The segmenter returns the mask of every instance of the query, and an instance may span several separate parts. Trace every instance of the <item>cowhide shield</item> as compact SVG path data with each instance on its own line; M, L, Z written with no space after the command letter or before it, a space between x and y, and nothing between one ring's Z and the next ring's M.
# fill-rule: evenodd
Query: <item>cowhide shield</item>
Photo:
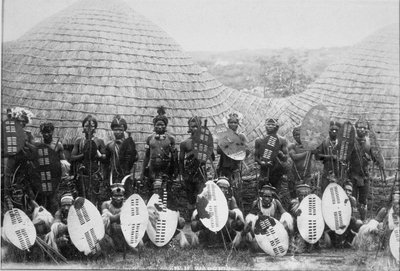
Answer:
M37 143L35 151L36 152L34 164L35 164L35 173L36 178L35 182L35 186L41 193L50 194L54 193L58 186L61 178L61 163L58 154L50 147L43 143Z
M307 112L302 122L300 132L300 139L302 144L306 150L313 150L317 148L328 136L329 130L329 112L326 106L320 104L313 107Z
M72 242L77 249L82 252L86 255L100 251L100 240L105 236L105 230L102 218L97 208L88 200L82 197L78 197L73 204L70 209L68 214L67 223L68 231Z
M377 139L376 134L372 127L371 127L369 131L369 135L371 150L371 152L377 164L384 168L384 161L381 149Z
M266 144L263 145L262 154L261 160L266 162L267 164L269 163L273 163L279 151L279 140L277 136L275 135L267 135L265 139L266 140Z
M274 256L284 256L288 250L289 244L289 238L288 234L283 225L279 221L272 217L264 215L260 215L255 224L254 232L257 243L263 251L269 255Z
M146 231L151 242L157 246L161 247L167 244L172 238L176 230L178 222L179 213L171 210L167 208L167 200L165 195L166 190L163 197L161 197L157 194L153 194L147 204L147 208L150 213L151 211L153 215L149 216L149 222Z
M24 130L22 126L18 120L12 119L8 119L2 122L2 139L4 154L7 155L14 155L20 151L23 148L25 140L25 135Z
M29 218L21 209L14 208L6 212L4 216L3 225L3 229L5 237L14 245L21 250L27 250L35 243L36 237L36 230L33 223Z
M300 204L298 208L301 212L297 219L297 226L300 234L305 241L311 244L316 243L320 239L322 235L324 230L325 224L322 213L322 204L321 200L318 196L314 194L310 194L303 199Z
M213 137L210 131L207 127L206 125L205 125L196 130L196 131L193 136L193 150L195 157L200 162L206 162L210 158L213 151Z
M121 209L120 219L122 232L126 241L131 247L135 248L139 243L142 239L146 231L148 223L148 212L147 207L145 203L141 197L137 194L132 194L124 203Z
M335 233L340 235L345 232L350 223L352 207L351 209L351 203L348 197L342 187L336 183L330 183L326 188L323 194L322 199L322 212L325 222L331 230L335 231Z
M392 232L390 236L389 243L390 250L394 258L398 261L399 261L399 249L400 241L400 231L399 227L396 227Z
M229 210L226 198L224 194L218 186L212 181L207 181L203 190L197 197L196 206L198 213L199 218L203 225L211 231L216 232L220 231L225 225L228 219Z
M218 133L216 136L218 145L225 155L234 160L238 160L240 161L245 159L246 155L245 142L232 130L228 128L224 128L226 129L222 132Z
M338 137L337 135L338 143L338 156L339 160L346 162L349 159L352 152L354 148L355 133L355 129L351 122L347 121L341 127L338 132Z

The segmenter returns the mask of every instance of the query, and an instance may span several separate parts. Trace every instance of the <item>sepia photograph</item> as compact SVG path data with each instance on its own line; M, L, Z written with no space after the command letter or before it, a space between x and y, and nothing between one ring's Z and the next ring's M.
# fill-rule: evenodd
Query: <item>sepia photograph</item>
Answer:
M1 0L1 239L0 270L340 270L397 271L400 267L400 107L399 0Z

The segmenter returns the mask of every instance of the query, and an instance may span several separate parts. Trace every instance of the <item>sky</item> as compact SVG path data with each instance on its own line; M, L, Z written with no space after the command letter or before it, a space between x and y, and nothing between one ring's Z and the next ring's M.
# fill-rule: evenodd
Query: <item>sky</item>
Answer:
M351 46L384 26L395 23L399 23L399 0L124 0L135 10L166 31L186 51L228 51L246 49L313 48L344 46ZM79 0L3 0L2 27L2 33L3 41L15 40L39 22Z

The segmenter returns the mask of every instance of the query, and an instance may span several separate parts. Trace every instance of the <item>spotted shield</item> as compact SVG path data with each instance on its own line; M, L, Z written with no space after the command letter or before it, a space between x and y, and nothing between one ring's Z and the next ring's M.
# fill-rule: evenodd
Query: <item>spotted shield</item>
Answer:
M246 155L245 142L234 131L224 126L226 128L224 129L221 128L217 134L216 135L217 143L220 148L225 155L234 160L236 160L240 161L245 159Z
M166 245L172 238L176 230L178 222L179 213L171 210L167 208L167 192L165 187L161 198L158 194L153 194L147 203L147 207L148 211L154 214L150 217L149 215L149 222L146 231L152 243L159 247Z
M272 217L264 215L260 215L255 224L255 230L254 230L256 242L265 253L272 256L284 256L287 252L289 245L289 236L282 223Z
M216 232L220 231L225 225L228 219L229 211L227 201L225 196L219 187L212 181L207 181L203 190L197 197L196 207L200 220L206 228L207 228L211 231Z
M324 140L328 136L329 126L329 112L326 106L320 104L311 108L306 114L302 122L300 132L300 139L302 144L306 150L312 150L317 148Z

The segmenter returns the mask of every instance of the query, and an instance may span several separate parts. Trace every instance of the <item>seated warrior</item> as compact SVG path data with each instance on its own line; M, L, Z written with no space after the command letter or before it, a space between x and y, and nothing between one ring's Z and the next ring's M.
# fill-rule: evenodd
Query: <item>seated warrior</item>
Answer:
M175 144L175 138L167 132L168 119L165 115L165 110L163 106L158 109L158 115L153 119L154 131L146 140L145 151L145 155L142 168L141 179L142 181L146 176L146 183L145 185L149 192L149 198L152 194L151 192L153 186L152 184L155 179L160 179L164 176L168 176L171 180L178 176L178 156Z
M271 185L276 188L278 194L283 195L282 184L286 177L286 170L284 164L288 158L288 152L287 145L288 147L287 139L277 134L279 127L278 120L276 119L270 118L265 121L265 125L267 136L262 138L257 138L255 142L255 162L260 165L259 188L266 184ZM266 162L263 156L265 155L266 151L269 147L268 142L269 136L273 136L278 138L277 155L273 161Z
M346 247L350 247L352 242L355 235L363 224L363 222L359 219L359 215L357 207L357 203L356 198L352 195L353 191L353 185L351 181L352 180L348 180L344 182L344 187L343 187L350 201L352 209L352 213L350 223L348 227L344 233L343 232L344 246Z
M303 240L301 236L297 227L297 217L301 214L301 210L299 208L300 204L304 198L311 194L312 192L312 187L307 184L301 183L303 184L298 184L296 187L296 193L297 197L293 199L292 199L291 203L290 212L292 215L294 219L294 232L292 241L295 245L293 246L294 252L302 253L303 249L309 251L313 249L314 248L319 248L319 242L318 242L314 244L310 244Z
M128 246L126 242L121 229L120 214L124 201L124 197L125 189L121 183L115 183L111 185L111 200L106 201L102 203L101 209L103 221L105 227L105 231L108 236L111 237L113 245L117 251L124 251Z
M280 221L288 232L289 233L293 232L293 219L291 215L284 209L280 201L277 197L276 188L270 185L266 184L261 187L259 194L259 198L253 202L252 207L249 213L246 217L245 233L247 233L247 237L251 244L253 248L257 249L258 246L254 238L254 234L255 224L257 220L259 215L266 215L274 218Z
M101 162L103 162L105 158L105 145L103 140L94 136L98 124L96 119L93 116L89 115L82 121L83 132L86 136L83 138L79 138L75 141L73 149L71 153L71 160L76 163L75 169L77 169L78 181L77 180L78 195L91 201L95 206L99 206L102 201L109 199L108 192L108 185L109 183L103 180L103 175Z
M217 169L218 176L223 176L227 177L230 183L235 197L238 201L240 207L241 205L241 190L240 192L241 184L241 162L230 158L225 154L219 146L217 148L217 153L220 154L220 157ZM246 157L251 153L247 146L247 140L246 136L242 133L237 133L237 131L241 117L239 113L230 113L226 119L227 125L228 123L228 128L232 130L242 141L245 145L246 153Z
M241 240L242 232L244 228L244 219L242 211L238 207L235 197L233 195L231 187L229 182L226 177L220 177L216 183L221 190L224 194L226 198L228 205L229 212L228 219L225 230L224 228L220 231L224 236L223 240L220 239L221 235L212 232L205 227L200 220L197 210L194 210L191 220L191 228L194 233L199 232L199 236L200 242L204 243L208 243L210 246L214 239L214 243L220 243L226 241L232 242L233 246L236 247L240 246ZM197 243L197 240L194 242Z
M126 149L125 138L125 132L127 129L127 122L120 115L116 115L111 123L111 128L113 132L115 139L106 145L105 172L105 179L110 181L110 183L120 182L127 175L132 175L132 178L134 178L134 164L132 164L138 160L138 155L136 151L135 144L132 139L131 143L133 144L129 151L125 150ZM132 165L126 168L125 163L121 163L121 161L131 161Z
M191 213L195 207L195 205L197 196L202 190L206 181L205 176L207 176L206 167L205 163L201 163L194 155L193 142L193 137L195 133L201 126L201 119L196 116L190 118L188 122L189 129L188 132L192 135L181 143L180 146L179 160L180 178L183 179L188 201L188 208ZM215 159L213 152L211 156L212 161Z
M76 257L82 257L83 253L79 252L77 248L72 244L69 234L67 224L68 213L70 208L74 202L74 197L69 193L65 193L61 198L60 203L60 207L55 214L53 223L51 226L51 230L46 237L48 243L55 249L68 259L76 259Z

